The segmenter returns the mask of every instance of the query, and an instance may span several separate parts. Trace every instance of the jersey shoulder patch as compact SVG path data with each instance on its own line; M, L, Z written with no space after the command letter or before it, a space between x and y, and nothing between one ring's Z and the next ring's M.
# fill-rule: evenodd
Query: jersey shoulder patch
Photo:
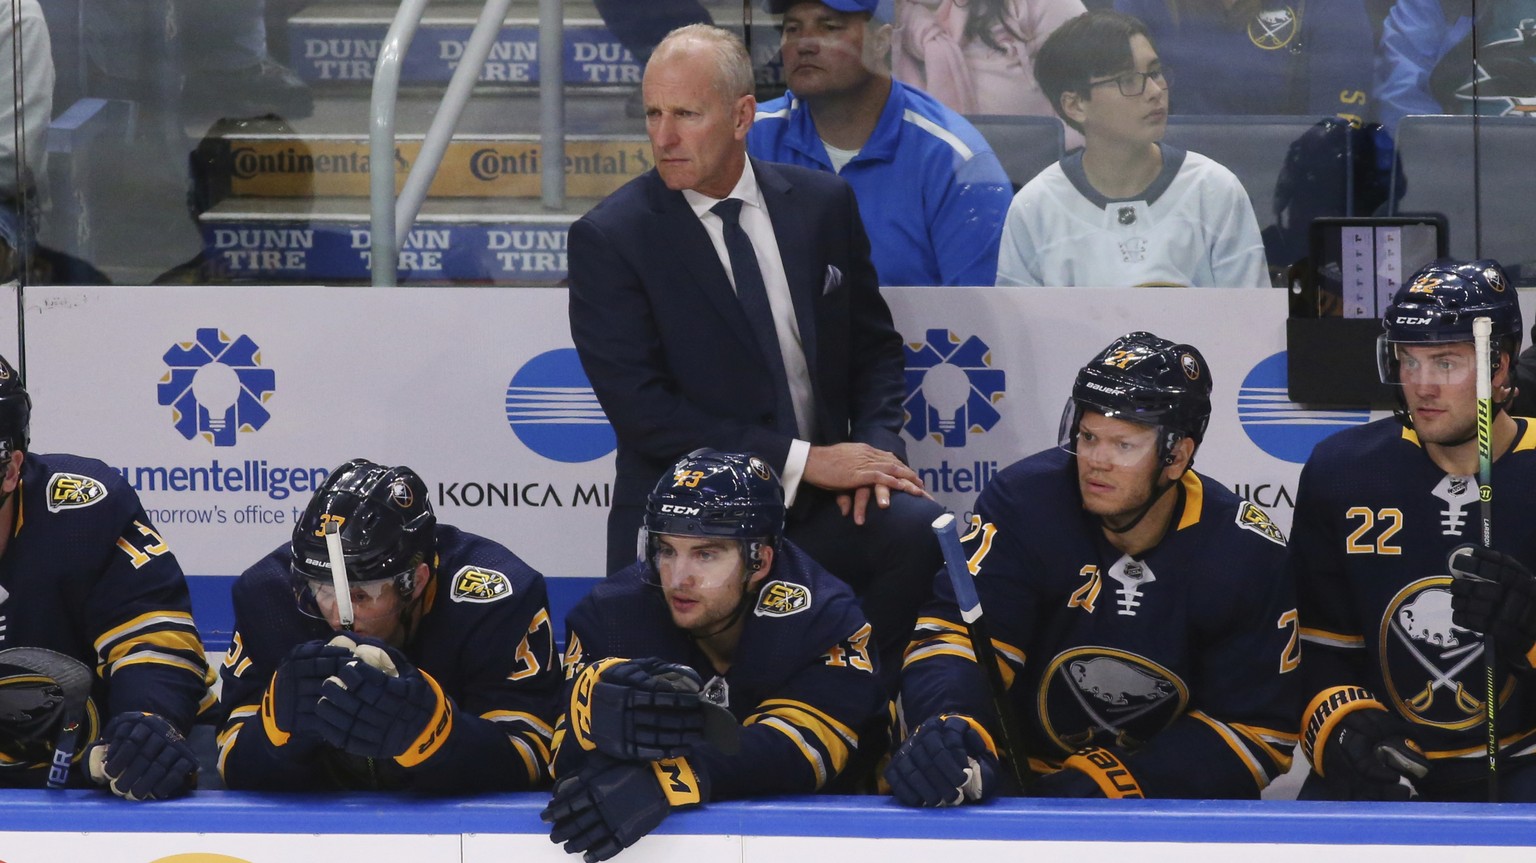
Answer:
M1287 545L1287 540L1283 533L1263 509L1248 501L1240 501L1235 521L1238 526L1255 532L1275 543L1282 546Z
M455 602L486 603L495 601L511 595L513 591L511 582L503 572L474 566L464 566L452 578L451 599Z
M781 580L774 580L763 585L754 612L755 616L774 617L786 617L808 609L811 605L812 597L809 588L803 585Z
M76 509L90 506L99 502L107 496L108 490L101 481L84 475L60 472L50 476L45 492L48 511L55 512L66 509Z

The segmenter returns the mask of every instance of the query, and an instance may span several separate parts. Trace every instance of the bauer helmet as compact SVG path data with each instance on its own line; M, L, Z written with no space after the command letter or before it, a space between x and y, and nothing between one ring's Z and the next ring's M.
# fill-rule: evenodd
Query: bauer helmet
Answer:
M1191 345L1175 343L1147 332L1132 332L1116 339L1079 371L1061 423L1059 439L1062 448L1073 449L1083 411L1094 411L1111 418L1133 421L1162 429L1158 442L1158 456L1166 465L1178 440L1187 437L1199 444L1208 425L1211 409L1212 376L1200 352Z
M62 744L68 749L66 757L74 757L100 733L99 716L91 699L92 673L85 665L72 657L42 648L22 647L0 651L0 771L48 766Z

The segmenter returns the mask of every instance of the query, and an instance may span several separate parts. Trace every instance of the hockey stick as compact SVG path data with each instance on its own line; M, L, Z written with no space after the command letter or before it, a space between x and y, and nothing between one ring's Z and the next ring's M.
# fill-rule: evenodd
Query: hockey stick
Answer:
M338 524L336 521L328 521L324 527L325 537L331 568L331 574L339 624L343 630L349 632L353 631L354 615Z
M946 571L954 592L962 620L967 626L975 660L985 672L1000 725L1000 743L1002 760L1008 764L1021 791L1027 792L1033 780L1022 745L1023 738L1017 717L1008 698L998 659L992 643L972 573L960 543L953 514L945 513L934 520L931 526L938 539L944 560Z
M1491 518L1492 397L1490 349L1492 323L1489 317L1479 317L1473 320L1474 347L1476 364L1477 434L1480 517L1480 541L1483 548L1491 549ZM1494 636L1490 632L1484 634L1485 708L1488 801L1498 802L1497 672Z

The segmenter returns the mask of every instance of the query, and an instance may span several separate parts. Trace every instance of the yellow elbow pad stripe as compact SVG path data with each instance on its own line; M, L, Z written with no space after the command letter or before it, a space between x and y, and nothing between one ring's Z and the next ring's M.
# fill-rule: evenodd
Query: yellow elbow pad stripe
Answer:
M674 807L702 803L702 794L699 779L691 765L684 756L657 760L651 763L656 778L669 804Z
M594 751L597 747L590 735L592 725L591 700L592 693L603 671L611 666L629 660L619 657L609 657L586 666L577 674L572 690L568 709L570 734L584 751Z
M1099 746L1078 750L1063 762L1064 769L1074 769L1084 773L1092 778L1106 798L1112 799L1145 797L1139 784L1124 763L1112 752Z
M1336 725L1346 715L1360 709L1387 709L1368 690L1357 686L1337 686L1321 692L1309 703L1301 736L1301 749L1319 776L1323 775L1322 763L1325 743L1329 740Z
M437 707L434 716L425 729L407 748L405 752L394 758L397 763L406 768L417 766L432 756L440 749L452 731L453 715L452 703L445 695L436 680L424 672L419 672L427 682L437 698Z

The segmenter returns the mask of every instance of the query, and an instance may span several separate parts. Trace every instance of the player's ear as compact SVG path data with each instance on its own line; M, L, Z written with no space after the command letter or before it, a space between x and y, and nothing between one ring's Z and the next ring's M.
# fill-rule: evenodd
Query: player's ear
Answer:
M15 491L19 483L21 466L24 459L24 451L16 450L10 454L9 460L6 465L3 480L0 480L0 493L7 495Z
M750 576L748 582L749 589L754 589L766 579L772 568L774 557L774 549L764 542L759 548L758 555L761 564Z
M1164 476L1167 481L1177 481L1189 468L1197 444L1192 438L1185 436L1179 439L1169 452L1170 460L1164 468Z
M410 601L414 601L422 596L427 589L430 578L431 570L427 563L423 562L417 565L412 593L410 597Z

